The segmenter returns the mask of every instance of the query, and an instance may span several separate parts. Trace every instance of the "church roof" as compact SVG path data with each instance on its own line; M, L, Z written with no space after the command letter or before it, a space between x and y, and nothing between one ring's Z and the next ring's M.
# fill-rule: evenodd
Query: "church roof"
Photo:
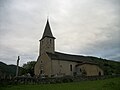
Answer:
M48 55L51 59L56 60L70 61L75 62L89 62L87 61L92 62L92 60L88 57L80 55L74 55L68 54L57 52L56 51L53 55L53 53L49 53L47 52Z
M77 64L76 67L86 64L96 65L100 66L96 63L90 62L84 62Z
M44 30L44 32L42 38L42 39L46 37L54 38L55 39L55 37L53 37L53 35L51 31L50 25L48 19Z

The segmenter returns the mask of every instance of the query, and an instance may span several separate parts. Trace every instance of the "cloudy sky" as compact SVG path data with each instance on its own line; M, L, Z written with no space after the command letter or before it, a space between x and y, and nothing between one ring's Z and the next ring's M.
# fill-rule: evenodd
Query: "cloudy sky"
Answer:
M22 64L27 62L30 61L36 61L38 56L39 42L39 40L42 36L46 22L47 17L49 17L49 19L51 27L53 34L56 38L56 51L58 51L66 53L89 56L94 56L103 58L107 59L120 61L120 39L119 41L120 35L120 0L0 0L0 61L4 62L8 64L16 64L17 57L18 55L21 57L20 64L22 67Z

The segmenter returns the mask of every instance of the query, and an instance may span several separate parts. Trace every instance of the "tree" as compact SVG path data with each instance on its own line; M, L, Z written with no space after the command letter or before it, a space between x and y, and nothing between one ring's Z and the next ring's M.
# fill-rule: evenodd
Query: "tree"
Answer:
M31 76L34 76L34 67L36 63L36 61L29 61L31 62L27 62L27 64L23 64L22 68L23 68L21 72L23 75L24 73L24 75L29 73Z

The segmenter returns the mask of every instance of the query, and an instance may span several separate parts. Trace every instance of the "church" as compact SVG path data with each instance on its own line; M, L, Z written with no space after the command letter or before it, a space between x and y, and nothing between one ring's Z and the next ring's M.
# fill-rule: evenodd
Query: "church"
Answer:
M52 33L48 19L47 21L42 38L39 40L40 42L39 55L36 63L34 68L34 72L35 76L39 76L38 77L42 76L49 77L58 77L67 76L65 75L70 76L76 76L74 75L81 76L97 76L104 75L104 71L96 64L89 61L90 58L80 55L75 55L67 54L59 52L56 52L55 49L55 38Z

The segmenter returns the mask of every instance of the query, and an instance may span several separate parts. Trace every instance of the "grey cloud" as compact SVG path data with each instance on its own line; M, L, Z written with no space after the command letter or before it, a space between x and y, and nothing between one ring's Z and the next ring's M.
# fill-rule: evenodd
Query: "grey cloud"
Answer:
M38 40L40 39L43 32L44 26L45 28L46 17L49 16L52 30L53 33L56 38L56 50L69 53L78 54L90 55L111 59L116 60L120 60L119 57L120 50L119 48L120 44L119 40L120 36L120 17L119 19L120 13L119 14L120 8L120 1L118 0L81 0L83 1L77 0L74 1L70 0L0 0L0 12L0 50L1 48L0 55L0 60L4 61L7 63L16 63L16 58L19 54L21 57L21 65L26 62L30 60L36 60L38 54L39 46L39 42Z

